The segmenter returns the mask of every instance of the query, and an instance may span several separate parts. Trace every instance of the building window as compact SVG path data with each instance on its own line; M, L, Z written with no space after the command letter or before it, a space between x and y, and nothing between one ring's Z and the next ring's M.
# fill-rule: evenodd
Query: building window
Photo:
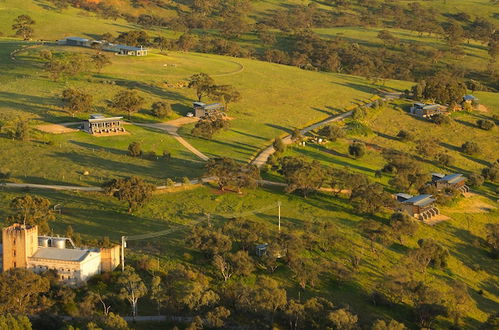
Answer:
M13 267L16 268L17 268L17 263L15 262L13 262Z

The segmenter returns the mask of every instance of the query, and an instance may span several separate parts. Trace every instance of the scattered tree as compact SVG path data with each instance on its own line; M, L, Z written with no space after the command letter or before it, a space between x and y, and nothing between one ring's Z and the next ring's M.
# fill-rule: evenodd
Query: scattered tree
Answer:
M48 221L53 220L54 216L50 206L52 205L49 199L39 196L24 195L26 196L15 197L10 203L10 207L15 213L11 216L8 219L10 223L19 223L33 226L38 225L40 233L48 233L49 231Z
M208 161L206 165L206 171L205 176L214 177L221 191L230 186L236 188L238 193L240 193L242 188L251 188L256 187L260 176L258 168L256 166L248 164L239 164L233 159L222 157L224 158L213 158Z
M132 157L140 157L142 154L141 144L138 142L131 142L128 147L128 155Z
M93 64L99 73L101 72L104 67L111 64L111 60L110 60L109 56L108 56L104 54L95 54L97 55L92 55L91 58Z
M116 94L108 107L117 111L125 111L128 113L128 117L131 118L131 115L139 110L143 106L145 99L141 96L134 90L124 90L126 91L121 91Z
M350 155L357 159L358 158L362 157L365 153L365 144L364 144L360 142L354 142L349 146L348 151Z
M157 117L162 118L164 118L170 116L172 111L169 103L162 101L157 101L159 102L155 102L152 106L152 114Z
M189 79L189 82L188 87L190 88L194 88L196 89L196 93L199 103L202 99L202 97L209 94L211 89L214 84L214 80L208 75L204 73L193 74Z
M390 194L384 190L382 186L376 183L373 183L365 185L361 185L353 189L350 198L350 200L354 206L355 211L362 213L374 214L380 211L383 207L387 207L393 204L393 200Z
M131 266L125 266L125 269L123 273L121 273L117 280L118 285L121 287L119 295L121 299L127 300L130 304L132 308L132 313L134 320L137 315L137 309L138 301L141 297L145 296L147 292L147 288L140 277Z
M62 93L62 99L64 106L70 114L74 117L77 113L82 112L88 112L92 107L93 98L91 94L88 94L78 89L72 88L67 88Z
M33 35L34 31L33 26L35 22L30 16L26 15L20 15L14 20L14 24L12 25L12 29L15 30L15 35L23 38L23 40L30 40Z
M152 197L152 194L155 189L154 185L146 182L142 179L137 177L131 177L123 179L114 179L104 185L103 187L106 194L116 197L119 201L126 201L128 204L128 212L130 213L134 210L143 205Z
M480 149L477 143L472 141L468 141L463 144L462 143L461 150L462 152L469 155L474 155L479 153L480 151Z

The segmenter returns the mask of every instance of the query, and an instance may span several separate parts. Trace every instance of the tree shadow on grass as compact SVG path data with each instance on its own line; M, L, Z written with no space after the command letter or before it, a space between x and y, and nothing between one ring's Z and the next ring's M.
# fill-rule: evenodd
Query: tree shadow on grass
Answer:
M119 155L124 156L122 155L127 155L127 151L124 150L107 147L105 147L94 144L72 140L69 140L68 142L78 146L84 148L94 151L104 151L115 155Z
M474 235L468 231L450 226L447 226L447 230L452 232L452 235L460 239L461 243L457 243L450 253L462 262L468 267L472 269L479 267L483 271L492 276L499 274L499 265L496 260L491 259L486 248L487 244L483 238ZM472 242L478 242L477 248Z
M267 123L266 126L279 130L283 131L288 134L290 134L292 133L292 129L285 127L280 125L272 124Z
M268 139L261 136L259 136L240 131L240 130L231 129L229 130L238 134L253 138L262 140L267 141Z
M340 160L341 159L327 157L324 153L330 153L325 151L324 152L324 147L315 144L310 146L316 150L304 149L294 149L299 153L307 157L312 159L331 163L345 167L350 168L354 168L361 171L368 172L376 172L372 169L355 164L353 164ZM344 154L339 154L342 155Z
M110 180L117 177L142 176L140 177L151 178L161 180L167 177L181 177L187 175L191 176L199 171L201 165L184 160L174 158L167 162L162 160L154 161L147 161L147 165L140 165L127 162L119 161L92 155L83 154L75 152L55 152L52 156L57 159L64 158L78 164L83 168L87 168L91 171L95 169L103 170L109 172L107 179Z
M183 101L192 101L192 100L179 93L168 90L149 84L134 80L129 80L121 78L117 78L112 76L98 74L94 76L100 79L111 80L115 81L118 86L130 88L137 89L164 99L169 99Z
M473 124L463 120L458 119L454 119L454 121L462 125L472 128L477 128L477 126Z
M13 109L24 112L27 112L35 115L44 121L51 122L61 122L74 120L74 118L69 116L67 112L49 107L52 106L56 106L56 104L50 101L54 99L35 96L19 94L8 92L0 92L0 106ZM62 113L64 117L49 114L49 112L55 112Z
M378 131L374 131L374 133L383 138L388 139L394 141L400 141L397 137L388 135L388 134L383 133Z

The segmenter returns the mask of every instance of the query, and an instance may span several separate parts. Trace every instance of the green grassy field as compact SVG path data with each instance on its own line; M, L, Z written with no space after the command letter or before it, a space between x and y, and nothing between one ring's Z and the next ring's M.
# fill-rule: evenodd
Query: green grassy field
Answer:
M0 115L12 118L19 116L30 118L34 127L39 124L77 121L86 118L88 114L97 112L111 115L106 106L107 102L117 91L129 88L137 89L147 100L144 109L133 115L132 122L158 122L149 111L151 103L161 100L171 103L174 113L170 119L184 115L191 110L191 105L195 98L194 91L187 88L170 88L167 84L186 80L192 74L202 72L211 74L218 84L232 84L242 92L242 101L230 105L228 115L233 118L230 129L219 134L211 141L190 137L191 126L183 127L179 132L208 156L228 156L246 162L275 137L287 133L295 127L301 127L341 111L350 104L360 102L371 97L377 87L363 78L345 75L304 71L297 68L251 60L204 54L172 52L165 55L154 52L148 57L138 58L113 56L111 65L103 69L101 73L93 72L55 82L48 79L38 54L41 49L49 49L55 52L94 52L83 48L50 46L26 48L16 54L16 61L12 61L9 54L24 44L4 38L0 52L4 72L0 89ZM50 182L80 182L80 172L85 169L95 173L95 178L83 178L82 183L100 182L98 178L135 174L142 175L149 179L162 180L168 176L199 175L198 171L183 170L181 164L192 164L192 168L199 168L192 156L182 150L181 145L163 133L130 126L130 135L108 138L95 138L82 133L58 135L36 133L32 142L21 145L25 153L16 155L20 144L6 140L6 153L11 156L0 161L0 166L11 170L15 179L22 182L32 180ZM73 119L62 107L60 99L61 91L69 87L79 88L94 95L95 107ZM124 155L127 145L133 141L142 141L144 151L152 150L160 154L164 149L171 151L176 160L168 165L152 163L155 170L147 171L145 166L149 161L132 159ZM389 80L386 85L401 89L409 87L410 83ZM66 156L54 158L54 152ZM55 145L44 145L39 142L50 142ZM35 159L37 166L32 166Z

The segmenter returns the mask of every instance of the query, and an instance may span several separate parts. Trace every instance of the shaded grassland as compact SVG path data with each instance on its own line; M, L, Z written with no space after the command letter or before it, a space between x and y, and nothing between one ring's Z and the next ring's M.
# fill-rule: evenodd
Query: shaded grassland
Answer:
M440 271L430 270L425 279L445 292L451 279L458 279L469 285L474 303L468 311L467 327L474 328L498 307L499 293L495 284L499 279L497 265L488 255L483 246L484 225L498 216L497 210L490 212L478 209L472 214L468 203L474 204L484 200L479 196L459 201L451 207L442 209L442 213L451 215L452 220L432 227L422 225L415 236L404 240L404 246L397 244L386 247L376 244L377 253L370 251L370 242L361 235L358 225L365 217L356 215L345 196L336 197L326 194L317 194L305 199L295 195L284 195L281 190L264 188L246 191L241 195L230 193L221 194L211 186L205 186L192 190L155 196L147 206L132 214L125 213L126 207L113 199L99 194L78 194L66 192L31 192L49 197L53 204L62 204L62 213L50 224L56 233L64 233L66 226L70 225L86 239L92 240L106 235L117 242L121 235L132 235L169 229L176 229L164 237L147 241L129 242L128 254L132 260L142 254L158 257L162 267L169 268L178 263L189 264L216 278L216 271L209 266L201 253L190 249L185 240L191 225L207 220L207 213L215 225L221 225L239 214L264 224L273 232L277 231L277 209L269 209L251 214L246 211L264 208L280 200L282 204L282 223L284 230L293 229L303 233L305 223L317 220L331 221L337 226L339 235L337 243L325 252L317 250L306 252L305 257L348 265L350 256L357 255L362 258L359 270L351 280L340 281L327 272L315 287L301 290L286 267L282 266L272 276L278 279L288 291L289 296L297 298L299 294L304 298L317 295L327 297L337 304L349 304L354 312L359 313L363 323L382 317L391 317L409 324L412 316L406 306L398 305L390 308L376 307L371 304L369 296L379 280L392 268L403 263L403 257L407 250L417 246L417 239L433 237L446 246L451 253L448 269ZM1 205L0 218L4 219L8 212L8 201L22 192L4 191L0 193ZM257 274L265 274L260 270L245 281L251 286ZM386 222L386 214L380 214L374 219Z

